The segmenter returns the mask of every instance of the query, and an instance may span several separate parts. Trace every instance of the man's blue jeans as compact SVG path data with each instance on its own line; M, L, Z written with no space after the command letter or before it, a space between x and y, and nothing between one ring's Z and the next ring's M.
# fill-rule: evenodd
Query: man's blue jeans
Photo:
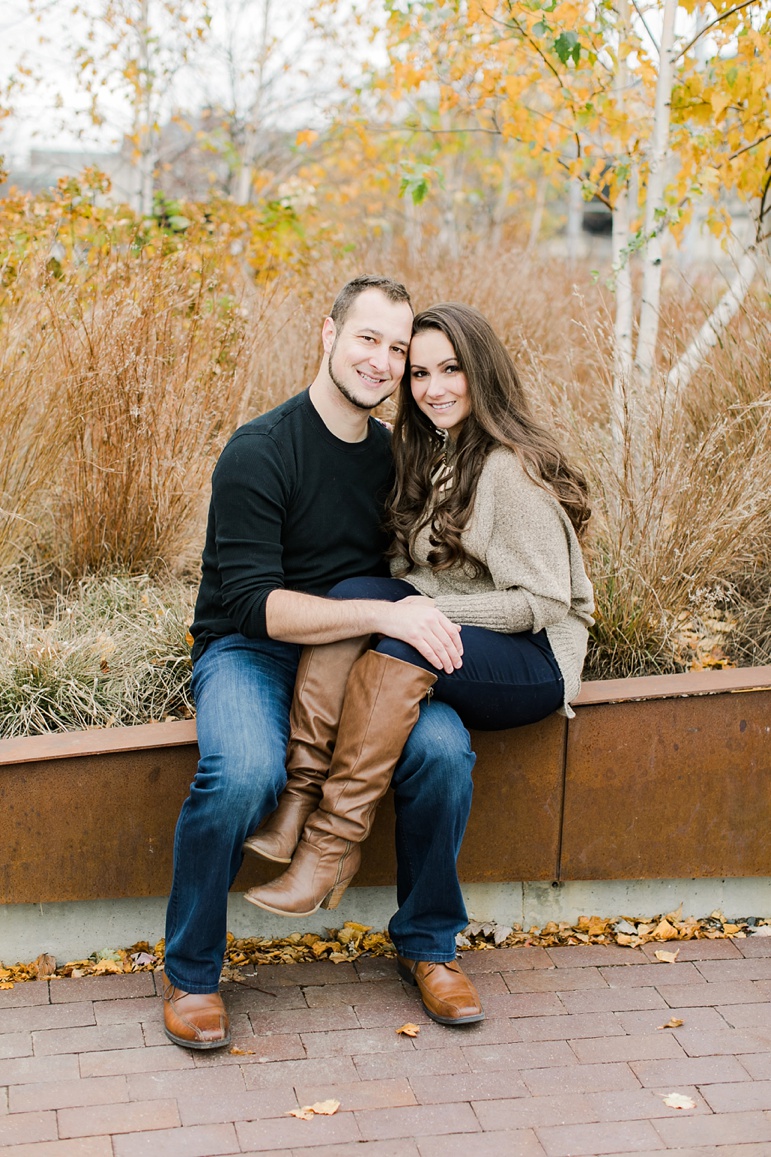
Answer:
M171 983L188 992L205 993L217 990L226 942L228 891L241 865L243 840L275 807L286 780L285 757L289 727L289 714L300 647L273 640L251 640L236 633L213 641L195 665L193 676L200 763L177 825L174 849L174 871L166 925L166 973ZM399 954L412 959L443 962L455 957L455 934L468 922L455 865L471 807L473 756L468 734L454 710L441 702L423 703L419 720L407 743L391 784L395 790L398 910L388 927Z

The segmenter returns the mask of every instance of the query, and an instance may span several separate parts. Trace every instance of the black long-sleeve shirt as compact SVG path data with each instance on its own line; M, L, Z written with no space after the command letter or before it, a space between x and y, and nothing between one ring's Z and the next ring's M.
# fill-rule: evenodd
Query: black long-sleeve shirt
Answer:
M193 660L201 656L210 639L238 632L249 638L267 637L265 604L270 591L283 588L324 596L335 583L352 576L388 574L383 558L387 543L381 527L385 499L394 478L389 432L373 419L369 419L367 439L358 443L346 443L330 432L316 411L307 390L237 430L224 449L214 470L201 580L191 632L194 638Z

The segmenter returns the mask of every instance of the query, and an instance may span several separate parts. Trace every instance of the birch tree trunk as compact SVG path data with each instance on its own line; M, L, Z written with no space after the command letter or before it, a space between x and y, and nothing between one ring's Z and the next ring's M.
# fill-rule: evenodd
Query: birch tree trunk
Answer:
M259 131L263 120L266 80L266 70L270 48L269 44L270 22L272 0L262 0L263 9L259 51L257 62L255 97L250 108L244 132L244 139L241 155L241 167L238 174L235 197L237 204L247 205L251 199L258 148Z
M158 131L155 121L153 102L154 81L151 43L150 0L140 0L138 20L136 24L138 75L135 93L134 124L135 146L138 154L137 165L137 208L140 215L149 216L153 213L155 176L158 160Z
M568 210L566 235L568 263L572 266L578 262L580 255L581 233L584 205L580 180L570 179L569 188Z
M612 259L615 282L615 304L611 414L611 430L615 470L620 477L623 468L627 421L634 427L635 413L632 405L631 386L633 359L632 335L633 323L633 301L629 251L630 217L630 202L628 182L619 190L612 216ZM619 118L623 119L627 89L630 78L624 44L629 34L629 0L619 0L619 41L615 96Z
M546 192L546 176L541 176L537 183L529 236L525 251L526 255L530 255L536 250L540 234L545 204Z
M643 406L647 405L657 349L660 312L662 257L663 216L665 212L664 194L670 130L670 110L674 71L673 50L677 0L664 0L662 29L659 53L659 70L657 80L645 207L644 234L646 241L643 253L644 264L637 347L635 359L635 375L639 401Z
M705 360L710 350L717 344L726 328L738 311L751 285L757 271L759 257L757 245L752 245L744 253L739 263L734 278L718 304L670 371L666 381L664 401L664 413L667 424L671 421L673 411L682 392L688 385L694 373Z

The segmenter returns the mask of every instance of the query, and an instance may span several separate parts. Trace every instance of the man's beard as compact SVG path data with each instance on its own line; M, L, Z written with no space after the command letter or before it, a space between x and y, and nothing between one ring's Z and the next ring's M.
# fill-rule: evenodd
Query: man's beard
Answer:
M383 395L383 397L374 402L365 401L355 396L335 373L333 365L333 361L337 345L337 338L335 338L329 357L328 363L329 375L335 386L345 399L358 409L369 412L374 409L384 401L390 395L392 391Z

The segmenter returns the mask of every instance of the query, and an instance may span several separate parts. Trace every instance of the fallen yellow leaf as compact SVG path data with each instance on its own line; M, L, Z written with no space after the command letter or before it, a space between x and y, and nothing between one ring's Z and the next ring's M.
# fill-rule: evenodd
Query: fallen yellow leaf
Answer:
M52 954L42 953L37 958L34 963L38 979L45 979L53 975L56 970L56 959Z
M696 1108L696 1102L687 1096L676 1093L671 1093L667 1095L662 1095L664 1103L668 1106L677 1109L691 1109Z
M656 959L660 961L673 964L676 962L680 950L679 948L673 952L670 952L662 950L657 950L654 954Z
M420 1027L408 1021L396 1030L397 1035L403 1035L414 1038L420 1033Z
M683 1026L684 1022L680 1019L675 1017L671 1017L669 1021L662 1025L657 1027L660 1029L677 1028Z
M327 1116L336 1114L340 1107L340 1101L333 1099L315 1103L309 1107L314 1114L323 1115Z
M14 988L14 982L4 981L0 983L0 990L9 990Z
M678 931L666 918L661 920L651 934L652 938L658 940L668 940L677 939L679 935Z
M124 972L123 965L113 960L107 959L102 959L96 964L92 970L94 975L111 974L118 974Z
M234 1046L228 1051L232 1055L255 1055L254 1050L245 1050Z
M323 1115L327 1116L334 1115L340 1107L340 1102L334 1099L330 1099L325 1101L315 1103L309 1106L305 1106L289 1111L284 1115L290 1115L303 1120L309 1120L313 1119L314 1115Z

